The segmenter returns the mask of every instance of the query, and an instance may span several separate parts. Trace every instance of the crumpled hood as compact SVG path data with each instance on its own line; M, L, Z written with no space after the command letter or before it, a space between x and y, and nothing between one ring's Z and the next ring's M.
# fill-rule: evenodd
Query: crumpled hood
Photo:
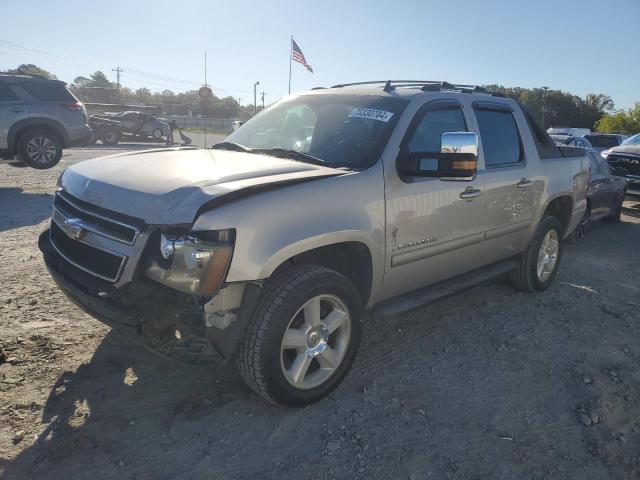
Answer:
M636 155L640 155L640 145L634 144L630 144L628 145L620 145L607 150L603 153L607 154L612 153L627 153Z
M309 179L344 174L342 170L273 157L233 151L177 148L141 151L96 158L75 164L68 168L61 177L61 189L80 200L113 211L141 219L150 224L185 224L193 222L198 211L203 205L233 192L302 181Z

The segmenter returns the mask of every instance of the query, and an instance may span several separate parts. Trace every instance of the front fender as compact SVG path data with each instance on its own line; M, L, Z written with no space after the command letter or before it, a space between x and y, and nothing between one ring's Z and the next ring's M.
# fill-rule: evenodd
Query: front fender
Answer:
M228 282L259 280L269 277L279 265L296 255L320 247L343 242L360 242L368 248L371 254L373 274L372 295L376 292L383 275L385 249L384 222L384 189L381 164L368 170L291 185L239 199L204 213L198 217L193 227L193 231L207 231L232 228L237 232L233 258L227 278Z

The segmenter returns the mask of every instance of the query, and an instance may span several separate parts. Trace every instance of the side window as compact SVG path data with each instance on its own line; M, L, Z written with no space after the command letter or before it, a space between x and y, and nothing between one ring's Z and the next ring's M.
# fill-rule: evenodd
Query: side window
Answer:
M512 113L508 111L484 109L476 109L475 112L478 123L486 168L516 163L522 161L522 149L519 135L517 125Z
M16 94L12 91L8 84L0 83L0 102L19 101L19 99Z
M463 113L460 108L447 108L428 111L420 121L408 144L409 153L418 152L428 152L433 153L440 152L442 134L446 132L467 131L466 124Z
M66 89L64 84L54 81L48 81L23 81L20 86L32 96L36 99L42 101L64 102L71 101L75 101L75 99Z

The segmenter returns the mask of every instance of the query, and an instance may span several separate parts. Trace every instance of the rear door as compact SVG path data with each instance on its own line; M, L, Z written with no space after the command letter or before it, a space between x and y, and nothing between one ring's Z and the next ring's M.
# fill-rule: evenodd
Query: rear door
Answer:
M482 175L466 181L429 177L406 177L398 173L397 165L385 165L387 264L385 272L385 297L416 289L473 269L482 261L475 253L475 248L483 239L483 224L484 204ZM401 149L406 148L410 152L440 152L442 132L468 131L468 122L461 104L456 100L439 100L426 103L417 111L401 143Z
M589 194L590 212L592 216L597 217L611 214L616 208L619 196L617 186L605 160L593 151L588 151L586 155L590 158L591 178L589 189Z
M533 163L526 158L524 146L515 112L508 104L486 101L472 103L480 139L480 160L484 165L485 217L486 240L482 247L484 260L488 263L512 256L524 250L529 239L529 233L534 215L534 192Z
M10 128L19 121L29 117L29 112L28 107L7 82L0 82L0 150L8 149L8 136Z

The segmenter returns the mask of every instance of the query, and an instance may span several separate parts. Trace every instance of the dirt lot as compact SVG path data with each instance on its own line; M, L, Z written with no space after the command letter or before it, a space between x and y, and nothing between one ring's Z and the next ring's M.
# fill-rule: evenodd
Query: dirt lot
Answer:
M56 179L63 167L80 160L113 152L102 148L68 150L60 165L49 172L0 166L0 478L73 479L273 478L596 479L639 478L640 462L640 199L627 201L622 224L594 226L581 246L567 246L557 280L550 290L539 296L518 293L501 279L387 322L366 320L364 342L352 372L332 397L306 409L288 410L268 405L246 390L226 368L185 368L158 358L75 308L56 288L46 272L35 242L47 223Z

